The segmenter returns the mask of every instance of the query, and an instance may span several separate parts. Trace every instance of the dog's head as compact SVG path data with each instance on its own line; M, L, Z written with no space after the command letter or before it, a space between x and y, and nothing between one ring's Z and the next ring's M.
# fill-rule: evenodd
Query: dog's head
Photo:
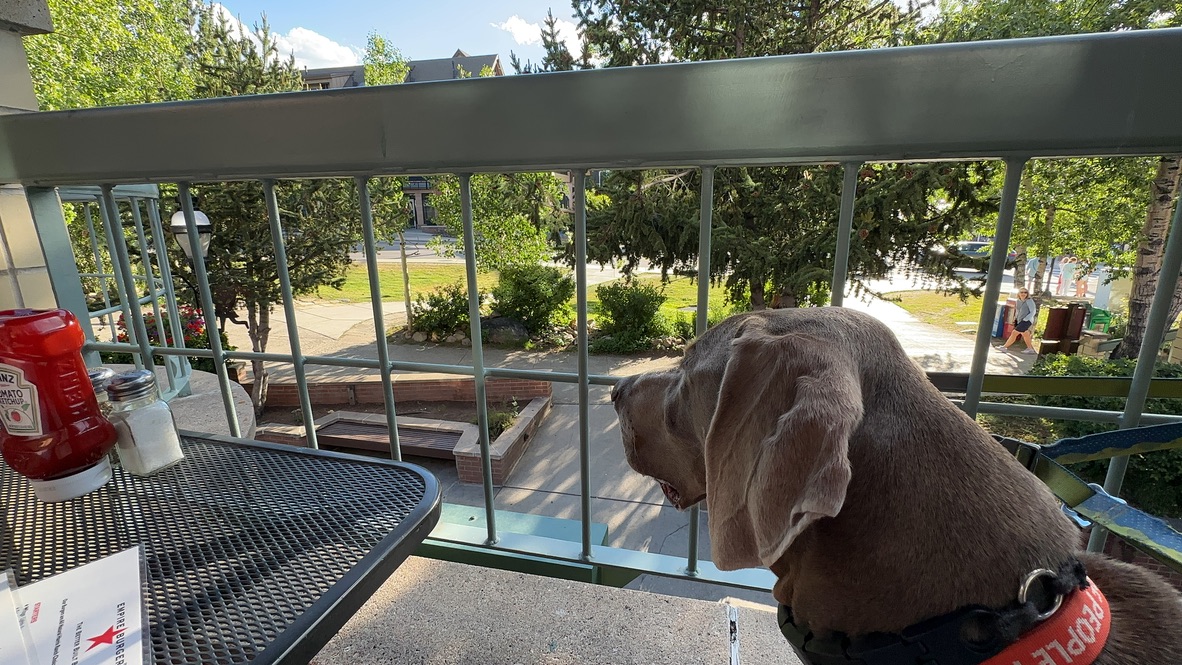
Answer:
M634 470L657 480L671 503L681 510L707 500L714 564L725 570L773 564L810 523L841 511L851 476L848 453L849 439L863 418L860 354L882 352L868 339L899 348L890 331L868 316L837 308L782 310L735 315L713 328L689 346L676 369L630 377L619 382L611 394L619 417L627 459Z

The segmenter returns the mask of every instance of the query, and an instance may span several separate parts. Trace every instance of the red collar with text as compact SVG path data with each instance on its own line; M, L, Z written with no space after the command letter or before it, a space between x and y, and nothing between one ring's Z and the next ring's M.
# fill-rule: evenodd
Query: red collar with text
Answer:
M1091 665L1102 651L1110 631L1109 606L1105 596L1089 578L1087 587L1074 592L1064 599L1063 605L1054 615L1023 635L1020 639L981 665Z

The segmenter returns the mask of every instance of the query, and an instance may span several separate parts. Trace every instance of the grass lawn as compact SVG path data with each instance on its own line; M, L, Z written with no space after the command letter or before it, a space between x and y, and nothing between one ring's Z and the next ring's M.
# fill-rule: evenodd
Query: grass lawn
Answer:
M886 294L891 299L899 299L896 303L920 321L954 332L975 331L979 320L981 309L981 299L972 297L963 303L955 296L941 294L931 291L906 291ZM1049 303L1044 303L1038 310L1034 337L1039 338L1044 327L1049 310ZM994 321L991 317L991 330Z
M409 265L410 280L412 297L429 292L439 287L465 282L465 269L463 264L414 262ZM371 298L366 265L353 265L348 268L345 283L341 289L324 288L318 293L319 298L332 301L367 302ZM672 278L663 288L668 299L660 311L668 317L675 316L679 308L696 305L698 284L684 275ZM399 300L404 297L401 267L399 263L384 263L379 265L379 276L382 298L386 300ZM477 279L480 288L488 293L498 283L497 273L480 273ZM589 288L589 311L593 318L598 310L598 299L595 292L596 284ZM710 303L722 303L725 296L725 288L713 286L710 291ZM638 281L661 286L660 277L656 275L643 275L638 277Z
M959 332L976 329L981 313L981 299L972 297L963 303L958 297L930 291L906 291L886 294L892 300L899 299L896 303L921 322L933 325L952 332Z
M465 283L465 266L461 264L415 262L408 265L412 297L428 293L436 288L456 283ZM353 302L366 302L370 300L370 290L366 265L352 265L347 270L345 283L341 289L322 288L318 295L320 299ZM383 300L401 300L404 296L401 267L399 263L379 263L379 281ZM480 288L487 292L497 283L496 273L481 273L476 277Z

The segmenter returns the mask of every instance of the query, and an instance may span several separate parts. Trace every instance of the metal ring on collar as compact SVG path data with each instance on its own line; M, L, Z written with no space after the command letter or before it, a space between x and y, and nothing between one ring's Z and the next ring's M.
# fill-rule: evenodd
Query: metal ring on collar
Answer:
M1027 602L1027 596L1031 587L1035 581L1041 577L1055 578L1057 575L1053 570L1045 569L1036 569L1027 575L1020 587L1018 595L1018 601L1021 605ZM1054 602L1051 608L1047 611L1037 615L1037 620L1041 622L1052 616L1058 611L1062 604L1063 598L1063 594L1056 594Z

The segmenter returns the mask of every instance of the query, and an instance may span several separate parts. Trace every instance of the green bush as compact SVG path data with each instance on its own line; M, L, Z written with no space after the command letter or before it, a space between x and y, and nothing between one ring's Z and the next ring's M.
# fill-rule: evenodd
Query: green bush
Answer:
M660 309L667 299L662 290L651 284L634 282L610 283L599 286L596 291L600 304L600 312L605 316L600 322L600 329L609 334L632 332L649 337L663 334L665 330L660 314Z
M670 334L687 344L696 336L696 312L690 312L678 311L669 324ZM729 305L721 303L714 303L709 306L707 318L707 328L713 327L729 316L735 313L746 311L744 307L737 305Z
M575 293L575 283L565 271L555 267L542 265L507 268L501 271L499 282L492 292L495 301L494 310L498 315L521 321L531 334L538 334L550 329L561 315L570 313L569 302Z
M589 351L597 353L630 353L645 350L652 347L652 338L667 334L666 324L659 310L667 299L661 290L650 284L631 282L610 283L599 286L596 291L600 304L599 308L602 315L598 322L603 334L590 344Z
M1170 517L1182 516L1182 468L1182 449L1131 455L1122 495L1138 507L1155 514ZM1030 371L1031 376L1094 376L1131 377L1136 365L1135 361L1127 359L1112 360L1075 356L1052 355L1040 360ZM1122 397L1036 396L1039 405L1117 411L1123 411L1126 399ZM1079 436L1114 429L1116 425L1065 420L1049 420L1055 439ZM1153 398L1146 401L1145 413L1182 414L1182 399ZM1106 460L1072 465L1074 471L1089 481L1102 483L1108 463ZM1154 374L1158 378L1182 378L1182 364L1157 363Z
M466 287L459 282L451 285L438 288L426 295L418 294L412 306L414 330L445 336L463 330L467 330L470 324L468 297ZM477 296L482 304L486 297L485 293L479 292Z

